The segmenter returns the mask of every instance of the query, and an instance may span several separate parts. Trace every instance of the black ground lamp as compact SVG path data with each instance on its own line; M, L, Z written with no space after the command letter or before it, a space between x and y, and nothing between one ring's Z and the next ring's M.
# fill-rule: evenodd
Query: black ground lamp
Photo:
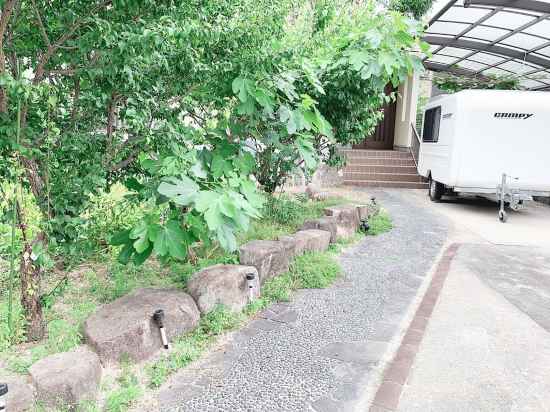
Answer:
M256 275L253 273L248 273L247 275L246 273L246 278L248 290L248 299L249 303L253 301L254 299L254 282Z
M164 326L164 319L165 315L163 309L159 309L155 311L153 315L153 319L156 324L159 328L163 345L165 349L169 349L169 345L165 331Z

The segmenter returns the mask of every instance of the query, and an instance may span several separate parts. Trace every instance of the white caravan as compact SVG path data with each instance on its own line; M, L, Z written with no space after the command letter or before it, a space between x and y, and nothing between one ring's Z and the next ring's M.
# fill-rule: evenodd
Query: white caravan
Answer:
M532 196L550 196L550 92L483 90L466 90L450 95L437 96L431 99L425 109L422 136L418 157L418 173L429 180L429 195L432 200L438 201L445 192L477 194L500 202L499 219L504 222L507 218L503 205L508 204L514 209L522 208L524 200L530 200Z

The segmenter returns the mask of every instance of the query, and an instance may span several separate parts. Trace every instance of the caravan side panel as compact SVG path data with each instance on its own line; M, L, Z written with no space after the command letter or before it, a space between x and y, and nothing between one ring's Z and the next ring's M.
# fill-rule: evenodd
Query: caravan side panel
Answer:
M466 188L495 189L500 182L503 173L519 179L514 181L511 186L519 189L537 191L550 191L550 92L496 91L464 91L457 94L460 116L456 118L461 122L456 134L458 167L457 178L453 185Z
M429 103L426 107L424 122L425 126L431 119L429 117L429 112L440 108L438 123L437 141L430 141L426 137L426 127L424 127L420 152L418 169L420 174L426 177L430 174L434 180L449 185L453 183L455 173L453 173L454 158L453 154L454 150L455 130L457 125L456 108L456 100L455 96L444 96Z

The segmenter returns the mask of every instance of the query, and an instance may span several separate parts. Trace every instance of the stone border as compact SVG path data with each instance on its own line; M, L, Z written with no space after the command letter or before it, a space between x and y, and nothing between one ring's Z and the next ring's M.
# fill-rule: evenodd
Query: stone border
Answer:
M277 240L253 240L240 247L239 260L240 265L216 265L205 268L193 274L187 285L188 294L183 291L171 289L138 289L129 294L101 307L84 321L84 335L86 343L70 351L47 356L30 367L29 376L22 376L12 383L13 390L8 393L8 410L14 412L28 410L35 401L42 401L47 407L73 406L84 400L96 400L103 371L102 364L116 361L125 353L136 361L146 360L159 352L162 347L159 330L148 315L161 306L165 313L165 323L170 339L197 326L200 313L206 313L218 304L222 304L234 311L242 310L248 303L250 297L259 298L261 284L288 271L290 263L294 257L305 253L326 251L331 243L352 237L358 230L362 220L367 219L379 212L379 208L374 202L369 205L345 205L324 208L325 217L307 221L300 230L293 234L282 236Z
M394 412L398 410L399 403L403 388L408 379L427 326L450 269L450 265L460 247L459 243L452 243L445 251L436 267L434 275L426 292L402 340L398 350L393 359L386 369L369 411L374 412Z

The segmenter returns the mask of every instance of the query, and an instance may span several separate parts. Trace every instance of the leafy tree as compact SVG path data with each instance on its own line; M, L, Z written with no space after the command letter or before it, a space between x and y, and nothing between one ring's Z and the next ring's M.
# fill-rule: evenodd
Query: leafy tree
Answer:
M481 77L465 76L460 76L448 73L435 73L433 80L434 84L442 91L448 93L455 93L462 90L469 89L511 90L516 90L520 89L520 78L509 76L485 76Z
M219 143L220 137L207 131L226 105L233 79L246 67L263 62L265 44L282 34L289 8L290 1L213 0L209 1L96 0L49 1L44 0L5 0L0 3L0 148L2 161L0 172L1 176L29 188L44 217L42 231L32 238L26 230L25 211L19 207L18 224L24 239L20 267L24 305L27 314L29 339L39 339L43 333L40 309L40 279L43 268L37 256L46 254L49 245L64 245L73 242L90 194L108 188L111 183L125 180L132 176L148 178L152 169L137 161L141 153L148 153L153 162L177 157L185 168L193 161L170 153L168 147L181 152L202 143L204 151L227 150ZM235 203L229 212L227 198L214 209L231 213L247 208L247 215L256 215L253 207L236 194L242 190L252 198L252 183L246 184L241 169L238 192L232 185L236 184L228 169L239 162L220 162L218 156L203 154L200 158L207 176L197 176L186 170L159 169L156 182L185 182L186 175L198 186L225 194ZM232 247L232 237L228 230L244 226L246 218L236 217L238 224L217 216L220 223L211 225L225 246ZM184 249L181 233L172 231L167 236L179 243L170 250ZM145 251L143 239L131 255L138 262ZM173 217L160 222L173 229ZM211 176L222 183L202 181ZM163 257L164 247L158 246L157 253ZM239 142L234 142L233 150L240 151ZM21 131L19 140L15 138L18 127ZM180 221L182 231L188 222ZM177 197L170 206L178 205Z
M404 14L410 15L416 19L421 20L424 15L429 11L433 3L433 0L390 0L389 5L390 9L397 11Z
M419 23L398 13L379 10L372 4L358 8L350 7L338 8L340 1L316 3L322 5L322 13L316 8L310 11L312 18L296 20L282 46L273 50L272 62L277 64L267 67L257 67L255 71L249 71L234 82L234 90L240 101L235 115L240 129L236 132L248 137L258 158L257 178L266 192L274 192L298 166L306 172L314 170L320 158L332 164L339 161L336 145L345 145L360 142L371 133L382 118L381 107L396 97L394 92L386 96L384 90L388 84L396 87L415 70L422 70L421 60L410 52L416 49L427 51L427 45L419 40L421 27Z

